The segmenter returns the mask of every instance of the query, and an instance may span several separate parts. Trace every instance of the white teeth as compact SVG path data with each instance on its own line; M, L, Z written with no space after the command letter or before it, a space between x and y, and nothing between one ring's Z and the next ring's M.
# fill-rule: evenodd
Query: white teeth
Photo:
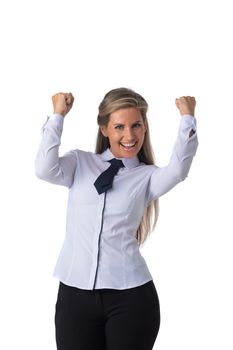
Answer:
M122 143L123 146L130 147L135 145L136 143L137 142L133 143L130 144L128 143L129 144Z

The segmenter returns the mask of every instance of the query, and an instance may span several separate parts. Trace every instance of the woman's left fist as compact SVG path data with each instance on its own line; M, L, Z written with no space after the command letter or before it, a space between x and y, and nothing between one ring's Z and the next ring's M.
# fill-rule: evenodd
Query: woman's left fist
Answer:
M175 103L181 114L182 115L186 114L190 114L190 115L194 116L194 114L196 103L195 97L189 96L183 96L179 98L176 98Z

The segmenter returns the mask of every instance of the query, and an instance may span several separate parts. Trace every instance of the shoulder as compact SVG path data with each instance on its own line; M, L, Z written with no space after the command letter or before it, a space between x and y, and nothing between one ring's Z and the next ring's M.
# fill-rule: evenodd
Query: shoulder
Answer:
M160 169L159 168L158 166L154 164L150 164L150 165L143 163L145 162L140 162L137 168L141 170L143 172L149 174L147 173L152 174L156 169Z
M77 157L81 160L83 159L86 160L90 159L91 160L97 160L101 158L100 155L101 154L97 154L91 151L87 151L79 149L73 149L71 152L75 153Z
M143 162L140 161L139 165L137 165L143 167L148 170L150 169L153 170L157 168L158 168L158 166L154 164L147 164Z

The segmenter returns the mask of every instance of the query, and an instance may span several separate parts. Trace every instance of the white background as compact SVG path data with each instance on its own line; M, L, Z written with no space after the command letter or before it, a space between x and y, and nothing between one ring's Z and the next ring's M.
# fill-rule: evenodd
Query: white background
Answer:
M57 295L58 281L51 276L65 235L65 218L68 190L64 187L50 184L40 180L34 174L34 160L40 139L40 130L47 117L52 111L51 95L60 91L72 92L75 97L75 103L65 122L60 153L75 148L94 151L96 138L98 105L106 93L111 89L124 86L129 87L143 95L149 104L148 116L153 147L157 165L167 165L177 133L181 115L175 105L175 98L188 95L195 96L199 146L188 177L160 199L160 216L156 227L141 251L153 276L160 300L161 312L161 325L154 349L166 350L170 349L189 350L204 349L229 350L233 349L232 330L233 319L232 248L232 125L232 83L233 79L232 18L231 1L146 0L50 1L1 1L0 10L1 61L0 68L1 128L0 146L1 172L0 282L0 348L5 350L20 349L30 350L55 349L54 310Z

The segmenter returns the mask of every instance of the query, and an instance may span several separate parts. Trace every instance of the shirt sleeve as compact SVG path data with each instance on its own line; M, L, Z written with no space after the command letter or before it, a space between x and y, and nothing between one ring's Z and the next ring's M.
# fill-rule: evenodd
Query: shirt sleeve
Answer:
M41 130L42 138L35 160L35 173L37 177L43 180L50 182L54 184L61 185L69 187L72 185L75 171L77 164L77 157L76 152L72 150L66 153L61 157L59 157L59 147L61 143L61 137L63 129L64 117L59 114L53 114L50 116L48 116L46 121L43 125Z
M195 117L187 114L182 116L180 122L177 139L176 139L168 165L163 167L155 166L155 170L152 172L148 187L148 205L150 201L151 201L156 199L164 194L174 187L177 184L185 179L188 175L192 162L193 158L196 153L198 145L197 128L197 122Z

